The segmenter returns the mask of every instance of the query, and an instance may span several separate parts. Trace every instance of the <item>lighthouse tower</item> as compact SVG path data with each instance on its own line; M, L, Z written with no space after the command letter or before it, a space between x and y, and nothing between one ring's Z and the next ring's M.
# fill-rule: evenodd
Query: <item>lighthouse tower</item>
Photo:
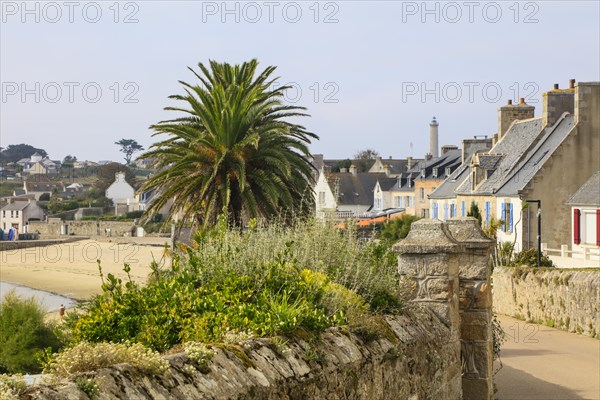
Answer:
M438 127L439 125L434 116L430 124L430 148L429 152L433 158L435 158L439 157L438 133Z

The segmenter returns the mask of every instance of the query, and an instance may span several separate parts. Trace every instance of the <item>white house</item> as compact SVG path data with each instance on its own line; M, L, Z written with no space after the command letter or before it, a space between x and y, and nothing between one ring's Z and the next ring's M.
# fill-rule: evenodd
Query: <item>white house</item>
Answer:
M585 255L593 259L598 260L598 257L590 257L593 254L598 254L600 247L600 171L598 171L583 185L579 189L566 203L571 206L571 246L573 254L573 258L586 258ZM600 263L596 262L595 266L600 267Z
M105 196L113 201L114 204L128 204L134 202L135 196L135 191L133 187L126 181L125 177L125 173L121 172L117 172L115 175L115 181L106 189Z
M31 219L42 220L44 217L44 210L38 206L36 200L25 197L14 197L8 199L9 203L0 209L0 226L5 231L11 228L15 228L18 233L22 233L27 232L27 228L28 224Z

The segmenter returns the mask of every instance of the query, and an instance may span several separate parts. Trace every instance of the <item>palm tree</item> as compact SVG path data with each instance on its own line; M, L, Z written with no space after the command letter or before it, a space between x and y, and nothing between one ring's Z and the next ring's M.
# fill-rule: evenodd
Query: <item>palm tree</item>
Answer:
M164 109L182 112L187 115L151 126L155 135L166 134L169 138L154 144L141 158L153 159L153 167L159 171L144 184L145 190L155 189L159 194L147 211L147 217L151 218L164 206L173 201L169 218L180 212L180 224L188 221L205 226L215 223L219 214L225 210L230 226L240 226L246 218L262 217L269 218L290 211L306 210L312 202L313 169L308 148L311 138L318 139L316 135L305 130L303 126L286 121L287 118L305 116L305 108L282 104L283 93L290 86L272 87L277 78L270 78L276 67L270 66L256 76L258 61L252 60L241 65L234 65L210 61L210 69L199 63L200 74L189 68L200 82L194 85L179 81L184 87L186 95L174 95L169 98L185 102L185 107L168 107Z

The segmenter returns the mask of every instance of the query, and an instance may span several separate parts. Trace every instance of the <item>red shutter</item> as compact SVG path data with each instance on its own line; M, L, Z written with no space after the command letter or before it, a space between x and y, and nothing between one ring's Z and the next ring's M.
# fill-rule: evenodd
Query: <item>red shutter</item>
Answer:
M574 243L576 244L580 244L581 240L580 235L580 210L578 209L574 209L573 220L574 233L573 231L574 239Z
M597 209L596 212L596 245L599 246L600 246L600 209Z

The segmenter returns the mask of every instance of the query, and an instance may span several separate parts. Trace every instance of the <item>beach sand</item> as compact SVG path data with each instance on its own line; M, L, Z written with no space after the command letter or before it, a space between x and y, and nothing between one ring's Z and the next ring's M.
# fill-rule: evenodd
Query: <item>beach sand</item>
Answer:
M141 238L138 243L118 243L105 241L85 240L57 245L16 250L0 251L0 280L54 293L77 300L86 300L95 294L101 293L101 281L96 260L100 259L104 276L110 273L126 281L127 277L123 270L123 266L126 262L131 268L131 276L134 281L144 283L150 271L150 264L154 258L157 262L163 258L164 248L148 245L154 242L148 238Z

